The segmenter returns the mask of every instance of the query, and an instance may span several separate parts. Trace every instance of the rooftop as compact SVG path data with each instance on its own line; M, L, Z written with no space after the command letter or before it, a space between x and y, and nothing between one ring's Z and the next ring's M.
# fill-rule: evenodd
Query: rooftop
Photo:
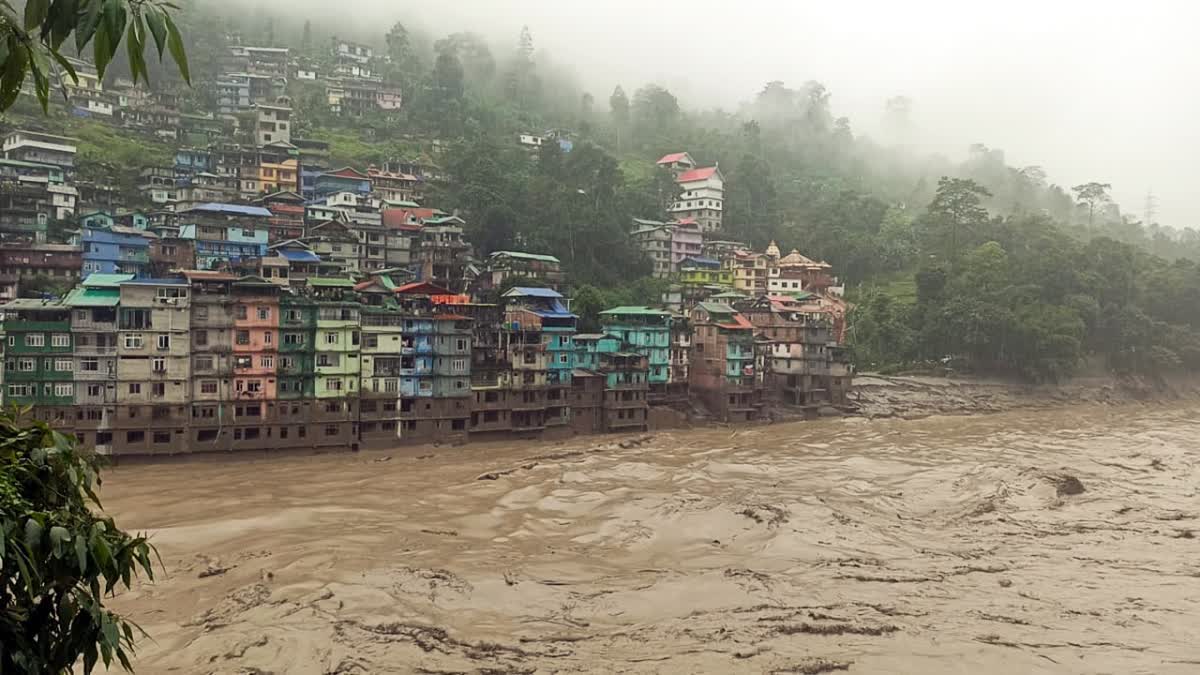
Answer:
M87 288L79 287L71 290L63 299L63 304L72 307L110 307L118 305L120 300L119 288Z
M183 213L203 212L204 213L220 213L234 215L254 216L263 217L270 217L272 214L269 209L262 207L232 204L218 203L205 203L182 212Z
M121 283L133 279L135 275L131 274L117 274L91 273L83 280L82 285L89 288L102 288L106 287L115 288Z
M354 282L347 278L336 278L314 277L309 277L307 280L308 285L313 287L334 288L354 288Z
M600 315L614 316L627 315L655 316L664 317L671 316L671 313L665 310L642 306L619 306L614 308L602 311Z
M716 166L693 169L680 174L675 181L679 183L707 180L719 172Z
M545 262L559 264L559 259L554 256L513 251L496 251L491 254L492 258L501 256L519 259Z
M512 287L501 296L508 298L530 297L541 298L560 299L564 297L558 292L550 288L532 287Z

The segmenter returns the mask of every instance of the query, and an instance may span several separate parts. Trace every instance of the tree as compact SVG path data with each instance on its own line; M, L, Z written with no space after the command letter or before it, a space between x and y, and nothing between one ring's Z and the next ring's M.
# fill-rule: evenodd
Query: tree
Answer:
M0 673L66 673L82 658L84 673L91 673L99 661L108 666L115 660L129 671L136 626L104 607L103 599L119 585L129 587L134 576L143 573L153 579L152 548L144 536L132 536L119 529L111 517L97 515L100 504L95 492L101 482L97 457L77 452L73 440L41 422L19 423L14 412L0 413Z
M1103 205L1111 201L1107 191L1112 188L1110 183L1089 182L1070 188L1076 195L1076 203L1088 206L1088 223L1090 229L1093 225L1094 216L1097 205Z
M946 257L951 260L958 258L961 243L966 239L966 235L980 228L988 219L987 211L982 205L982 198L992 196L987 189L970 179L944 177L939 180L935 197L927 209L925 219L927 243L926 249L932 251L944 245Z
M300 47L303 54L310 54L312 47L312 42L311 21L305 20L303 27Z
M74 34L74 48L80 52L90 43L93 48L93 56L99 77L103 77L124 37L131 75L135 83L148 80L149 76L144 56L147 45L147 34L152 39L161 61L164 51L169 51L185 81L191 81L182 37L169 10L175 7L165 0L27 0L22 19L18 17L11 0L0 0L0 107L2 113L16 102L27 76L32 76L34 91L44 112L48 111L49 96L52 79L78 81L74 69L60 51L67 38Z
M591 117L595 101L594 96L589 92L584 92L581 97L581 115L585 120Z
M614 90L609 99L610 110L614 126L616 130L616 148L619 153L621 150L621 141L622 133L628 126L630 119L630 102L625 92L621 86L617 85Z
M632 105L633 118L636 128L642 132L644 138L652 134L656 135L665 132L677 118L680 112L678 101L670 91L656 84L649 84L638 90L635 94Z

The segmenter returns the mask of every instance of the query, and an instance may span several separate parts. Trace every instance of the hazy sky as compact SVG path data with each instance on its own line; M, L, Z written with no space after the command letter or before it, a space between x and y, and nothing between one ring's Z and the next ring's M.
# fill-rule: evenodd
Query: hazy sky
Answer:
M1173 226L1200 226L1200 199L1194 199L1200 139L1200 3L1177 0L1014 0L987 3L969 0L852 1L764 0L450 0L341 0L339 7L359 6L384 22L408 20L438 34L456 30L471 30L514 41L522 23L531 26L537 48L549 50L555 61L573 64L602 107L616 82L630 92L649 80L667 85L689 107L721 106L732 109L774 78L795 86L814 78L831 89L835 114L849 116L858 133L877 130L885 97L903 93L914 100L914 117L926 147L960 160L973 141L1005 150L1010 165L1042 164L1053 181L1067 186L1091 180L1113 183L1115 196L1125 210L1141 218L1148 189L1158 198L1158 221Z

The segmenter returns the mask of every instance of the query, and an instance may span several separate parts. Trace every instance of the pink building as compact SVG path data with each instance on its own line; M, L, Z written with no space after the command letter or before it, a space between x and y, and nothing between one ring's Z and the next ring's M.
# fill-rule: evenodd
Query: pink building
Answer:
M244 277L232 285L234 298L233 381L233 395L236 400L275 400L277 393L276 376L279 336L279 286L261 278L255 277Z
M679 263L690 257L701 257L703 250L703 233L698 223L693 219L688 218L669 224L671 231L671 260L674 271L677 271Z

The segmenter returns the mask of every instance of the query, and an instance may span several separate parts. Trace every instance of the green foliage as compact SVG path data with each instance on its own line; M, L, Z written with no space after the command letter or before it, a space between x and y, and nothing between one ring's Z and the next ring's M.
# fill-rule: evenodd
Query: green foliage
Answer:
M95 494L100 484L98 459L75 450L74 441L40 422L22 424L16 417L28 411L12 411L0 415L0 673L68 673L81 658L84 672L90 674L101 661L106 668L116 662L129 671L136 626L104 607L103 600L119 586L130 587L133 577L142 573L153 579L152 547L143 536L130 536L118 528L111 517L96 515L101 504Z
M663 295L670 285L667 281L646 276L629 282L604 288L591 285L584 285L574 288L571 294L571 310L579 316L579 332L598 332L601 328L599 313L616 306L655 306L661 304Z
M23 15L19 18L10 0L0 0L0 86L0 111L8 109L16 100L27 77L32 79L33 89L43 110L47 111L52 81L61 70L63 78L77 81L77 74L61 52L63 43L74 34L74 48L81 53L89 43L99 76L103 78L124 37L129 70L134 82L150 80L145 57L148 40L152 40L161 62L165 51L169 52L184 80L190 83L190 71L182 37L171 14L176 5L160 0L26 0Z

